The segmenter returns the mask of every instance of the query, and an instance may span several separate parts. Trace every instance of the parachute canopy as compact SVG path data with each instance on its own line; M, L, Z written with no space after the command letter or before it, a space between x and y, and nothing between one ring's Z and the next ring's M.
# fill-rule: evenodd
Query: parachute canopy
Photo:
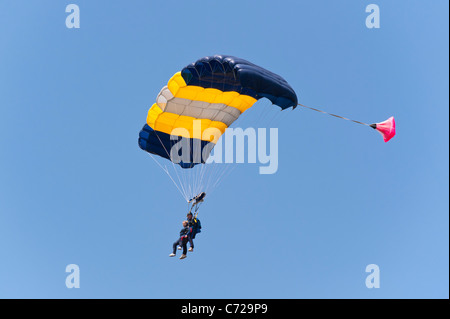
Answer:
M395 121L394 117L391 117L385 121L378 123L371 124L370 126L378 131L382 135L385 142L387 142L395 136L396 132L395 125Z
M258 100L265 97L283 110L290 107L296 107L298 103L296 93L282 77L243 59L224 55L216 55L202 58L177 72L160 91L154 104L149 109L146 123L140 133L138 142L141 149L168 159L177 163L183 168L191 168L197 164L205 162L209 154L219 138L232 123ZM176 162L172 152L172 147L182 138L186 138L191 150L188 156ZM193 151L196 146L203 155L200 159Z

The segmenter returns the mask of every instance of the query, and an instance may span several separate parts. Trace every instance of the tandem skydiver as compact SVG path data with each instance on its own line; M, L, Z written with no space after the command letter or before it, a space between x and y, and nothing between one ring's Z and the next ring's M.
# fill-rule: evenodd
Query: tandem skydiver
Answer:
M189 203L193 203L187 215L187 219L189 230L187 237L188 243L189 241L190 246L188 251L193 253L194 245L193 239L195 239L196 234L201 232L201 228L202 228L200 220L197 217L198 212L194 218L192 211L194 208L196 213L197 212L199 208L199 204L203 202L206 195L204 191L187 202ZM182 244L178 245L178 249L181 250L182 248Z
M182 223L183 227L180 232L180 237L173 244L173 252L168 256L172 257L176 256L176 252L177 248L178 245L182 247L183 249L182 256L181 254L180 259L183 259L187 257L187 245L189 234L192 230L193 229L189 227L189 225L188 221L184 220Z

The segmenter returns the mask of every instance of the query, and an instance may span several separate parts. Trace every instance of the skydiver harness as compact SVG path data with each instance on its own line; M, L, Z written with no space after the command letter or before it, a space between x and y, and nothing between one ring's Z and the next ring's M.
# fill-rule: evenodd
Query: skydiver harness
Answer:
M206 196L206 192L202 192L188 201L188 205L189 213L195 212L193 214L195 219L198 215L198 211L201 205L201 203L203 203Z
M194 225L193 228L193 237L194 239L196 234L201 232L201 225L200 220L196 217L198 217L198 211L206 196L206 192L202 192L188 201L189 214L193 214Z

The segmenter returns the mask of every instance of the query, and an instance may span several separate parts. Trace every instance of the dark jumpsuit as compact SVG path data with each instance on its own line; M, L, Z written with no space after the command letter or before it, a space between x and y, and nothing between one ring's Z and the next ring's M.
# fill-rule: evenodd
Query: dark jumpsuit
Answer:
M183 249L183 254L186 255L187 253L187 245L189 234L192 230L189 226L185 226L187 227L183 227L180 232L180 236L178 240L177 241L173 243L173 254L176 254L176 250L178 245L180 245Z

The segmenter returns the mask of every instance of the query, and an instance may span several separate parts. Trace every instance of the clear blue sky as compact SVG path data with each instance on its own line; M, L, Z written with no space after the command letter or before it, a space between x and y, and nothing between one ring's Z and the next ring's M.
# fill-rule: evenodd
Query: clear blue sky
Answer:
M448 1L158 1L12 1L0 0L0 298L449 298L449 84ZM303 109L296 109L275 123L279 130L279 169L276 175L259 175L257 165L238 165L204 204L200 215L204 230L196 239L196 251L183 261L168 257L186 211L186 204L168 178L137 144L138 133L159 90L176 71L201 57L213 54L229 54L242 57L282 75L295 89L301 103L371 123L396 116L398 135L387 144L374 130ZM81 29L65 28L65 6L71 2L80 5ZM381 29L367 29L365 6L376 2L381 10ZM78 264L81 271L81 289L66 289L66 264ZM378 264L381 274L380 289L367 289L365 283L367 264ZM194 276L195 282L186 288Z

